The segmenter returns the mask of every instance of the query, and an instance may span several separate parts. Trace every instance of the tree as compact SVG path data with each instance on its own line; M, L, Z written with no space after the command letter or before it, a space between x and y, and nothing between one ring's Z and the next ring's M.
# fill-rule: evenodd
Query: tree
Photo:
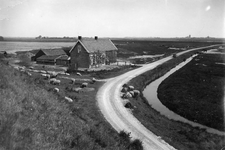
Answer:
M1 35L0 37L0 41L4 41L4 39Z

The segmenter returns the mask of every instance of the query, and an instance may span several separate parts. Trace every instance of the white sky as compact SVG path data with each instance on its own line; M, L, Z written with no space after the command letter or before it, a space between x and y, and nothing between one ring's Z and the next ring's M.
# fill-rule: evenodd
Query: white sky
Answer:
M115 37L182 37L190 35L197 37L204 37L208 36L217 37L225 37L225 0L0 0L0 36L35 37L39 35L46 36L70 36L75 37L79 35L84 36Z

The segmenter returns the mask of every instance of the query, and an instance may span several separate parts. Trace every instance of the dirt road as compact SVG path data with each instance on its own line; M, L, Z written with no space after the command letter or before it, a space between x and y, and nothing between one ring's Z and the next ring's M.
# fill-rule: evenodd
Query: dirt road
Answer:
M102 113L106 119L113 127L113 128L119 132L123 130L131 133L131 137L134 139L138 139L142 141L144 149L148 150L152 149L157 150L170 150L174 149L174 148L161 139L159 136L157 136L143 126L132 114L129 110L124 107L122 103L122 99L120 97L120 92L124 83L126 83L133 78L147 71L152 69L165 62L173 58L170 56L155 62L136 69L119 76L109 80L101 87L97 94L97 99L99 107ZM197 49L193 49L183 52L181 52L177 55L180 55L189 51L192 51Z

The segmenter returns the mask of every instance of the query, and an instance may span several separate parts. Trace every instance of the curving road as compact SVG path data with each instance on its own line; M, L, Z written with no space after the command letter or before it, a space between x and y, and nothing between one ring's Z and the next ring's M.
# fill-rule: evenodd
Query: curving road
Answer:
M122 85L126 83L133 78L147 71L152 69L165 62L171 59L172 57L170 56L168 57L167 57L152 63L128 72L124 74L114 78L108 80L99 90L97 94L97 97L98 105L102 113L108 122L112 125L115 130L119 132L123 130L131 133L131 137L134 139L138 139L142 141L144 149L148 150L152 149L157 150L171 150L175 149L164 141L158 136L157 136L150 131L141 124L132 114L129 110L124 107L122 103L122 99L120 97L120 92L122 88ZM178 53L178 55L181 55L187 52L199 49L214 47L219 45L214 45L212 46L203 47L199 48L191 49L187 51Z

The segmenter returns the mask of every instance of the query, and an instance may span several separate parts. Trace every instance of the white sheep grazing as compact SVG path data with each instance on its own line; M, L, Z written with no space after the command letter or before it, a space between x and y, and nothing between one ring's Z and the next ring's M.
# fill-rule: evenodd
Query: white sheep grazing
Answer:
M32 76L32 74L30 72L26 72L28 76Z
M49 81L50 84L54 84L54 83L56 79L57 78L51 78Z
M79 76L82 76L81 73L77 72L76 74Z
M71 84L75 84L75 79L73 78L71 78Z
M66 96L65 95L65 100L69 102L73 102L74 101L70 98Z
M42 77L46 77L48 75L43 73L41 75Z
M134 91L133 91L128 92L132 95L133 98L134 96Z
M66 73L64 74L69 76L71 74L68 73Z
M46 74L46 79L50 79L51 75L50 77L50 74Z
M129 90L128 89L127 87L123 87L121 91L121 92L125 93Z
M39 73L46 74L46 71L42 70L39 70Z
M123 93L122 98L131 98L133 96L128 92L124 94Z
M131 98L132 97L131 93L128 92L124 95L128 98Z
M134 89L134 86L130 86L127 88L131 91L135 90Z
M87 87L88 85L89 84L85 82L83 83L82 83L81 87L84 88L82 87Z
M59 89L58 88L54 88L53 91L57 93L59 93Z
M93 83L97 81L95 78L92 78L92 81Z
M53 72L51 74L51 78L56 78L58 74L59 73Z
M82 88L72 88L72 91L78 93L79 93Z
M55 80L54 83L56 85L60 85L61 81L59 80Z

